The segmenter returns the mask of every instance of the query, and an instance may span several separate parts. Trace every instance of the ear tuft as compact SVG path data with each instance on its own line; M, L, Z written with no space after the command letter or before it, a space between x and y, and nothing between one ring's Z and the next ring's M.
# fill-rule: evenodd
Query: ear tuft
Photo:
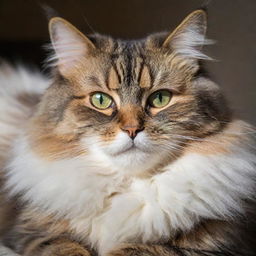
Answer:
M202 54L201 49L203 45L208 45L213 43L213 41L205 38L205 36L207 25L207 15L204 10L200 9L193 12L185 18L181 24L171 33L163 43L163 47L171 48L176 54L189 58L196 59L205 59L210 60L208 59L212 59L203 53Z
M51 43L54 53L48 60L51 66L57 66L62 73L68 72L74 68L83 58L83 57L87 57L90 53L95 47L91 41L71 24L65 20L59 17L55 17L50 20L49 25L49 30L51 39Z

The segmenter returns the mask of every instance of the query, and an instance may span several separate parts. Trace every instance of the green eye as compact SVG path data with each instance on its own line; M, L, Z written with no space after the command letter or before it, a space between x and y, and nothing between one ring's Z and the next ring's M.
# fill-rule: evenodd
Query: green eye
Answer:
M158 108L162 108L166 106L170 101L172 95L170 91L166 90L159 90L150 95L148 101L150 106L153 107Z
M104 93L100 92L95 92L97 93L92 94L91 99L91 104L95 107L99 109L103 109L102 110L109 108L112 105L113 101L111 97L108 95Z

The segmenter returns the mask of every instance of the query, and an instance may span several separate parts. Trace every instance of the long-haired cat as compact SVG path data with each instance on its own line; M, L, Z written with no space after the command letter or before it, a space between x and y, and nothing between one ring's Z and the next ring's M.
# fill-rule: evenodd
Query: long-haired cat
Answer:
M142 40L130 41L117 40L97 34L87 37L62 18L54 17L50 22L49 27L54 54L50 59L54 77L48 80L35 73L29 73L23 69L15 70L6 65L2 65L0 79L0 153L2 194L1 199L1 242L16 253L27 256L86 256L90 255L111 256L131 255L135 256L214 255L255 255L251 244L256 171L256 160L253 150L253 140L254 130L246 123L235 118L229 109L219 87L202 72L201 61L209 59L201 50L202 46L210 42L205 38L206 24L206 13L202 10L195 10L170 34L163 33L151 35Z

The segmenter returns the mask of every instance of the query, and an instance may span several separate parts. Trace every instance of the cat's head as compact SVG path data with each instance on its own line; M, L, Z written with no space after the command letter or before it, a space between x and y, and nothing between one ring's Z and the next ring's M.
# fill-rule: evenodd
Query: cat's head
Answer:
M49 25L52 44L55 54L50 58L54 63L54 76L52 84L43 97L38 110L33 120L30 132L31 144L35 151L49 159L55 159L90 155L99 161L105 162L116 167L130 170L143 171L173 160L181 155L184 147L196 138L202 138L221 130L223 126L229 119L229 111L217 86L202 74L200 60L209 58L201 52L201 47L209 42L205 39L206 21L206 13L202 10L197 10L189 15L171 34L164 33L151 35L142 40L130 41L116 40L106 36L96 35L87 37L66 21L61 18L53 18Z

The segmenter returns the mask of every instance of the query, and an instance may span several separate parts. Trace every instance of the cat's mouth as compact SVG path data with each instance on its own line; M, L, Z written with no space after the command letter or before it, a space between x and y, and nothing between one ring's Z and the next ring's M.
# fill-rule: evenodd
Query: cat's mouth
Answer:
M122 157L129 156L136 156L143 155L148 153L152 153L152 145L146 135L142 133L138 135L135 139L131 139L127 134L123 133L119 133L116 137L111 143L105 144L104 149L102 146L101 148L106 154L113 157L117 157L122 156Z
M148 153L152 152L148 149L143 148L142 146L137 143L133 141L130 145L130 142L127 146L112 154L114 156L120 156L126 154L136 154L144 153Z

